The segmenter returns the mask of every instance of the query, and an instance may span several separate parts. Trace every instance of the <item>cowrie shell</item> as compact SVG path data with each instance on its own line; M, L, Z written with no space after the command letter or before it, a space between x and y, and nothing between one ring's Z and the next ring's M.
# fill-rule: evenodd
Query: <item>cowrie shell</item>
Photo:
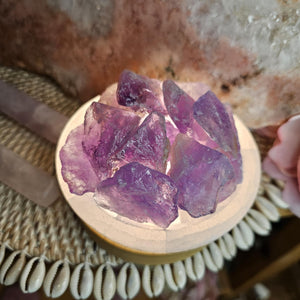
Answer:
M165 278L163 269L161 265L156 265L152 267L148 266L150 265L145 265L143 270L142 279L142 283L144 290L148 297L150 297L150 298L159 296L163 290L165 283Z
M203 277L205 273L205 265L201 252L198 252L192 256L185 259L185 267L186 273L188 277L189 278L194 281L201 280Z
M25 253L21 251L14 251L6 258L1 266L0 271L0 283L4 285L11 285L15 283L18 279L21 273L26 262L26 260Z
M223 256L220 250L220 249L215 242L211 242L208 247L209 250L211 254L211 256L216 266L219 270L223 267L224 259L223 261Z
M75 299L84 299L88 298L91 294L93 289L93 284L94 280L93 273L91 269L89 264L85 262L80 264L76 266L72 274L70 282L70 289L71 293Z
M214 262L208 249L206 248L208 247L204 247L202 250L203 258L206 266L210 271L214 272L218 272L218 268Z
M56 298L60 297L66 290L68 286L70 278L70 268L68 263L60 260L54 263L50 268L47 273L43 285L44 291L47 297Z
M31 293L35 292L40 289L43 283L46 271L45 263L43 259L43 258L38 257L34 257L27 263L21 275L20 282L20 286L23 293Z
M117 282L117 290L120 296L124 299L132 299L136 296L139 291L140 287L140 276L136 267L133 263L125 263L122 267L118 275Z
M246 242L238 226L235 226L232 231L232 235L235 242L235 243L239 249L243 250L247 250L249 249L249 245Z
M278 211L274 204L265 198L260 196L259 195L256 199L256 204L257 206L260 210L269 220L273 222L277 222L279 220L280 216Z
M116 290L116 279L115 274L110 264L106 263L101 265L96 272L95 276L94 285L94 297L98 300L110 300L114 297Z
M285 202L282 199L282 193L280 189L274 185L272 184L265 184L265 189L267 194L269 198L274 204L280 208L284 209L288 209L289 207L289 205Z
M182 261L178 261L174 263L173 262L172 267L169 263L164 265L164 270L166 281L171 290L176 291L183 289L186 283L187 279L184 265L183 265Z

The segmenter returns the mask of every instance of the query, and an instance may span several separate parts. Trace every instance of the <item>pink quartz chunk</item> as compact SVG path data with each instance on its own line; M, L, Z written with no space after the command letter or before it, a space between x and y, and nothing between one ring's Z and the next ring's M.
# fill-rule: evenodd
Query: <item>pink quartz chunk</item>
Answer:
M131 107L134 111L142 109L150 112L154 111L159 112L163 114L167 113L162 100L162 94L160 86L160 81L152 79L142 76L138 75L130 71L126 70L122 72L119 80L117 90L117 100L119 104L124 106Z
M83 148L100 180L105 179L113 174L114 170L114 162L113 158L116 152L117 152L122 148L126 141L138 127L140 119L134 112L131 112L99 103L95 102L94 101L88 109L85 116L84 127Z
M200 144L194 140L182 134L178 134L175 140L171 154L171 165L170 176L174 181L178 189L178 203L179 207L187 211L193 217L198 217L206 215L215 211L216 205L220 199L224 197L224 193L227 194L229 190L235 190L235 182L231 180L234 178L234 170L229 160L224 154ZM228 184L233 187L227 187Z
M83 124L76 128L71 131L64 146L60 149L60 157L62 165L62 175L64 179L67 183L69 187L70 192L79 195L81 195L87 192L94 192L97 185L99 181L97 176L92 167L88 157L83 150L82 144L82 140L84 135L84 128Z
M130 162L138 162L150 168L152 168L161 172L165 172L166 168L166 163L169 152L170 144L166 134L166 128L164 116L155 112L151 112L153 113L149 114L133 135L127 140L125 144L116 155L117 159L121 161L120 162L119 167Z
M191 137L194 138L204 144L211 147L215 145L215 143L207 134L204 130L195 120L193 116L193 110L194 100L186 93L181 89L177 85L174 81L170 80L163 81L163 92L165 104L169 115L177 127L180 133L186 134Z
M178 216L178 209L176 203L176 199L177 189L174 183L170 177L164 174L144 166L141 164L134 162L121 167L115 174L114 177L102 181L98 186L94 197L97 204L102 207L113 211L132 220L140 222L152 222L163 228L167 228Z
M215 148L228 156L230 160L234 167L237 182L240 183L242 180L242 160L240 152L240 147L238 139L237 132L232 115L228 113L226 108L220 101L213 92L209 91L199 98L194 104L193 110L193 114L195 119L198 123L209 135L218 145L218 147L213 147Z

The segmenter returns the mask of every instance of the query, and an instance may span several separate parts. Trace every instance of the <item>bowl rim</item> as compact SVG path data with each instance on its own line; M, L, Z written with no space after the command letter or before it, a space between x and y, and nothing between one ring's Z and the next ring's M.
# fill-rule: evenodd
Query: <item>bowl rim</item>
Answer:
M107 210L97 206L93 198L93 193L87 193L81 196L70 193L67 183L63 179L61 173L61 163L59 155L60 150L64 144L70 131L79 125L83 123L84 115L87 109L92 102L101 100L99 94L81 106L73 115L66 124L62 132L58 141L55 156L56 175L61 191L71 208L93 234L97 236L102 240L122 251L149 256L167 256L176 253L180 253L189 252L194 249L198 249L217 239L237 225L252 206L258 191L261 174L261 166L259 150L255 141L252 135L248 129L237 116L234 116L235 123L237 128L241 149L241 153L243 161L243 182L237 186L236 191L229 197L222 202L218 204L216 211L212 214L195 219L191 217L184 211L179 209L179 219L174 221L168 228L163 229L153 224L147 223L139 223L118 215Z

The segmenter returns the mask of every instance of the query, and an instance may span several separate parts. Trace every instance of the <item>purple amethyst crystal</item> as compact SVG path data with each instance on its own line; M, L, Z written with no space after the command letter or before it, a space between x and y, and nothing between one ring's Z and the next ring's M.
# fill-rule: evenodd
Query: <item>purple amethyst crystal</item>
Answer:
M149 112L156 111L166 115L166 110L162 101L161 90L159 81L150 79L146 77L138 75L130 71L124 70L121 75L118 83L117 94L117 99L119 104L121 105L130 107L134 110L144 109Z
M83 125L73 130L60 152L63 179L68 183L71 192L80 195L86 192L95 192L94 197L99 205L138 222L153 222L164 229L178 216L178 205L193 217L203 216L215 211L217 203L231 195L242 180L242 161L236 128L230 108L222 104L212 92L208 91L208 87L201 83L176 83L170 80L160 82L125 70L121 75L118 84L113 85L104 92L99 103L95 102L88 108ZM171 167L166 176L167 163Z
M209 135L218 145L216 149L227 155L234 166L237 181L239 184L242 180L242 161L240 151L240 147L238 139L237 133L232 116L228 113L226 108L220 101L215 94L209 91L199 98L194 104L193 111L194 117L200 126L204 128Z
M193 110L194 100L190 96L177 86L175 82L171 80L167 80L163 82L163 92L165 104L169 115L181 133L186 134L191 137L210 147L215 144L200 125L196 122L193 116Z
M178 189L178 203L179 207L187 211L193 217L197 217L206 215L215 211L216 205L219 199L223 197L222 190L227 194L229 190L235 190L234 174L233 168L227 157L223 154L199 143L183 134L178 134L175 140L171 155L171 165L170 176L174 181ZM233 187L226 187L229 183Z
M97 204L104 208L109 209L123 216L139 222L147 222L151 221L161 227L166 228L178 217L178 211L175 198L176 200L177 189L170 177L157 171L153 170L138 163L134 162L121 167L115 174L114 177L102 181L98 186L94 197Z
M137 129L140 119L135 113L124 110L95 102L94 101L88 109L85 116L83 142L83 148L100 180L102 180L112 175L114 170L114 159L115 153L121 149L129 137Z
M171 118L181 133L187 133L188 129L192 128L193 118L192 111L194 100L187 94L181 89L171 80L167 80L163 82L163 92L165 104L168 112Z
M170 144L166 134L166 128L164 116L160 114L155 112L151 112L153 113L149 114L133 135L127 140L125 144L116 155L117 158L120 162L119 167L130 162L138 162L150 168L152 168L161 172L165 172L166 168L166 163L169 152Z
M88 156L84 152L82 146L82 141L84 133L84 129L83 124L76 128L71 131L64 146L60 149L60 157L62 165L62 175L64 179L67 183L69 187L70 192L79 195L81 195L87 192L94 192L96 187L98 183L98 178L91 165Z

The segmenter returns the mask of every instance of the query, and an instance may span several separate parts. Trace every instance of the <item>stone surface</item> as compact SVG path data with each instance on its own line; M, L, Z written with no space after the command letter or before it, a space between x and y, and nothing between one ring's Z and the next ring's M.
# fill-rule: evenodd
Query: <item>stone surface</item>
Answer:
M161 227L166 228L177 218L178 214L176 199L177 189L173 181L166 175L146 167L138 163L134 162L126 165L122 167L115 173L114 177L101 182L98 186L94 197L97 204L104 208L109 209L123 216L139 222L152 222Z
M149 114L133 135L129 138L121 149L117 152L116 156L120 161L119 166L125 165L130 162L137 162L146 166L164 173L166 169L166 164L169 152L170 144L166 134L166 126L164 116L155 112L151 112L153 113Z
M180 133L176 138L171 154L171 165L170 176L174 181L178 189L178 203L179 207L187 211L193 217L197 217L206 215L215 211L217 203L223 200L225 193L228 197L228 190L234 191L236 183L232 180L234 177L234 170L229 160L224 154L200 144L194 140ZM232 187L227 187L228 184Z
M198 123L209 135L217 144L219 146L213 147L226 155L227 155L234 167L237 182L240 183L242 180L242 161L237 133L233 118L226 108L220 101L212 91L208 91L195 102L193 106L193 115L195 119Z
M145 110L148 112L156 111L166 115L166 110L161 99L162 94L160 86L160 81L148 78L134 73L128 70L126 70L121 73L117 89L117 100L119 104L124 106L131 107L134 111L141 110Z
M221 99L231 103L235 113L251 127L261 127L280 122L288 116L299 112L300 82L299 51L300 43L297 33L299 29L299 1L262 1L256 0L247 2L232 0L225 1L207 0L132 1L128 0L112 1L103 0L73 1L42 0L37 2L20 0L9 0L0 2L0 37L0 60L2 64L16 66L52 77L68 92L83 100L87 100L100 93L110 84L117 81L121 72L126 68L150 77L163 79L170 78L182 81L198 81L206 83Z
M124 110L99 103L93 102L86 112L84 124L84 136L82 142L83 148L89 159L100 180L105 179L113 174L115 165L115 161L113 160L115 153L119 151L125 143L127 139L138 127L140 119L135 113Z
M61 148L60 153L60 157L62 165L62 175L65 181L67 182L70 192L79 195L81 195L87 192L94 192L98 182L98 178L91 165L88 157L83 150L82 143L83 138L84 134L84 127L85 126L81 125L71 131L66 141L65 145Z

